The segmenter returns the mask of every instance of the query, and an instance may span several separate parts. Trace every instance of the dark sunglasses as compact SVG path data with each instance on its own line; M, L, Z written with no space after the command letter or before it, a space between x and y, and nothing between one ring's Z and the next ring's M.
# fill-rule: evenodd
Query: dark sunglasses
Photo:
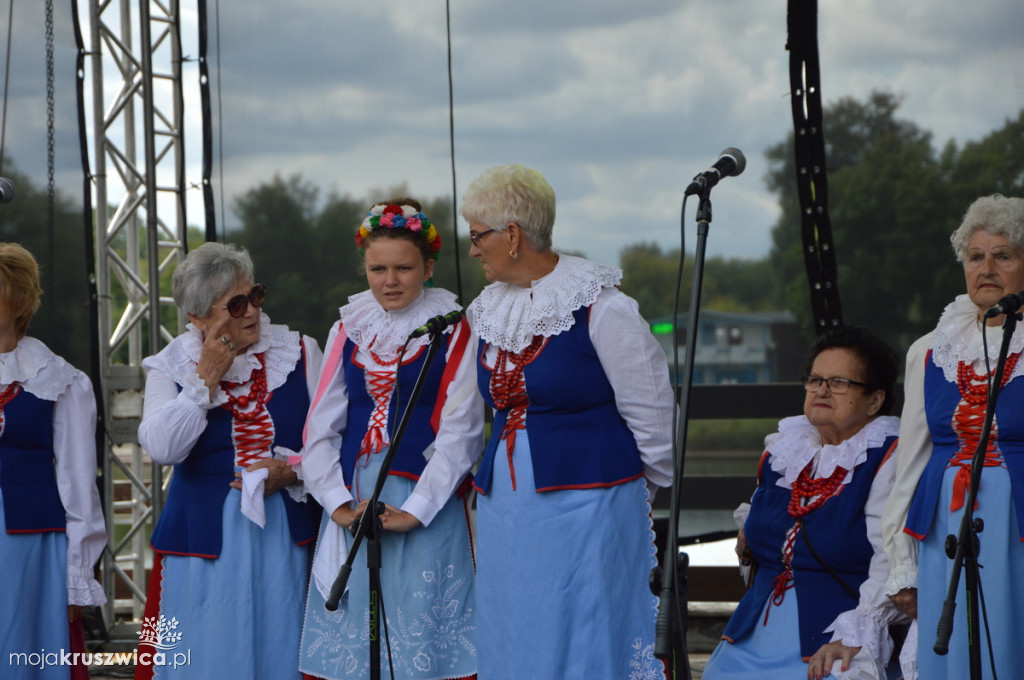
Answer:
M255 308L259 309L265 301L267 290L265 285L261 283L256 283L248 294L240 294L233 297L224 306L211 306L215 309L219 307L225 308L232 317L237 318L244 316L250 304Z

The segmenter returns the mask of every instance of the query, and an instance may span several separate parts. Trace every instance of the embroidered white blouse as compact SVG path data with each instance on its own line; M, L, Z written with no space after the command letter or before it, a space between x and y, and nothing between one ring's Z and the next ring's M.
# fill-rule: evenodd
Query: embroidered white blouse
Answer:
M86 375L49 350L42 342L30 337L21 338L15 350L0 355L0 390L17 381L25 391L45 400L54 402L53 421L53 435L56 477L59 495L66 514L68 604L84 606L104 604L106 598L101 586L93 577L93 568L101 554L107 539L96 481L97 466L95 431L97 412L91 381Z
M302 476L306 486L328 514L354 499L345 484L339 454L347 422L349 398L341 356L345 339L351 339L357 346L356 358L369 371L395 370L378 362L394 360L411 333L431 319L458 309L455 295L443 289L425 288L421 297L403 310L389 311L380 306L368 290L351 296L348 304L339 309L340 322L333 326L326 344L323 370L307 423L306 443L302 463ZM425 526L435 517L479 458L483 447L483 402L476 385L476 338L471 332L453 378L447 389L439 430L432 446L423 452L428 462L416 485L401 509L413 515ZM406 360L414 356L419 348L430 342L428 335L410 341L405 354ZM363 437L367 424L355 424L352 436ZM456 344L453 340L446 349L446 360L452 361ZM444 331L446 335L464 332L462 326L452 326Z
M139 441L153 460L164 465L174 465L184 461L207 425L207 412L227 402L227 395L219 385L211 398L209 390L196 371L203 344L202 332L189 323L186 330L159 353L143 360L142 364L147 373L143 418L139 428ZM260 338L235 359L223 377L224 382L246 383L259 365L257 354L264 353L268 392L284 384L305 350L306 361L305 368L307 383L311 399L322 356L316 341L282 325L271 324L267 315L261 314Z
M942 369L947 380L956 381L958 363L963 360L981 374L986 372L978 307L965 294L959 296L945 308L934 331L917 340L908 350L904 386L905 395L899 443L896 452L896 482L883 516L883 537L892 568L885 591L894 594L905 588L916 588L918 572L918 541L903 532L909 508L920 477L932 453L931 435L927 425L924 395L925 358L929 349L937 366ZM1000 327L990 327L986 332L987 348L991 366L995 365L1002 337ZM1009 353L1024 351L1024 326L1018 325L1010 342ZM1024 362L1017 362L1010 380L1024 374Z
M575 322L573 313L582 307L590 307L589 334L603 369L614 391L617 409L631 429L640 451L651 497L657 488L671 485L673 471L672 420L674 404L665 354L651 333L648 324L640 315L637 302L616 288L623 274L618 269L574 256L560 255L553 271L527 287L501 282L492 283L468 306L467 313L476 334L488 343L485 359L492 366L499 347L514 352L524 350L536 335L551 337L570 329Z

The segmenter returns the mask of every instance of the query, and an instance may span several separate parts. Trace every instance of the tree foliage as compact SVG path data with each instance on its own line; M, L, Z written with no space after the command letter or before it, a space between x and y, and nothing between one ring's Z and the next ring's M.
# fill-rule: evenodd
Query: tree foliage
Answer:
M29 178L21 174L7 160L4 172L16 185L16 196L11 202L0 207L0 241L19 243L30 251L38 261L43 295L40 308L31 321L28 333L44 342L52 350L82 370L90 372L90 338L89 289L83 283L88 275L84 254L88 251L81 207L59 192L55 193L52 238L49 223L49 204L47 192L35 186Z

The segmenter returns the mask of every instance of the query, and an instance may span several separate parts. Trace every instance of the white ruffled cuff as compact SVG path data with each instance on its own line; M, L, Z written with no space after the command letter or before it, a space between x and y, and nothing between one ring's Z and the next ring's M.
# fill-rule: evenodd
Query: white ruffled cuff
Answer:
M66 578L68 605L92 606L104 604L107 599L102 587L93 576L93 570L73 567L68 567Z
M204 410L211 410L227 402L227 395L219 386L214 392L213 398L211 399L209 389L203 380L193 371L185 375L184 381L181 385L182 391L186 398Z
M274 457L288 463L292 470L296 473L297 481L285 487L284 487L290 497L295 501L301 503L307 502L308 492L304 482L301 463L301 452L295 452L283 446L275 446L273 450Z
M888 631L888 626L868 613L858 609L854 609L840 614L825 632L833 632L832 642L840 641L844 645L850 647L859 647L884 668L893 653L894 645Z
M916 565L893 565L886 583L885 592L886 595L894 595L904 589L917 587L918 569Z

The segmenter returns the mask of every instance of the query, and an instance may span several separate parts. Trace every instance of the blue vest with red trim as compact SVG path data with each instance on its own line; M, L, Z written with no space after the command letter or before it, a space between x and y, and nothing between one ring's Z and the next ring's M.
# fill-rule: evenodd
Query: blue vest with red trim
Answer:
M852 480L841 488L840 492L803 518L803 524L814 548L821 557L855 593L867 578L873 549L867 537L864 507L877 471L896 444L897 437L891 435L881 446L867 450L867 460L855 469ZM725 629L723 637L732 640L742 639L763 622L765 604L772 595L775 577L783 572L782 549L787 533L795 522L787 510L791 495L790 490L776 485L780 475L771 469L766 456L759 472L758 486L753 496L744 532L758 567L752 586L744 595ZM806 659L831 639L831 633L824 632L839 614L857 607L858 599L850 595L812 554L802 531L793 548L792 565L797 598L801 655ZM767 625L772 625L770 607Z
M439 400L443 401L445 397L441 390L447 389L443 379L446 367L446 350L456 333L445 334L445 344L437 352L426 375L420 396L411 413L389 473L417 480L428 462L422 454L435 439L437 423L433 422L435 408ZM353 474L364 434L376 403L366 389L365 368L352 359L357 345L347 338L342 352L346 384L349 395L349 404L345 429L339 454L346 485L351 487L354 478ZM387 426L389 432L393 431L405 409L426 358L427 346L423 346L411 360L403 363L397 377L397 395L401 403L392 398L389 404Z
M944 472L949 462L959 450L960 442L953 428L954 411L961 398L957 384L947 380L942 369L935 364L930 350L927 354L924 385L925 411L933 447L931 456L922 474L908 512L905 533L922 540L929 532L937 509ZM1010 477L1013 500L1022 540L1024 540L1024 420L1019 413L1024 402L1024 380L1018 377L1007 383L1000 392L996 405L994 439L997 449L1001 451Z
M65 510L60 499L55 475L53 443L53 416L54 402L42 399L22 389L3 408L4 427L0 442L0 486L2 490L6 533L19 533L65 531L66 525Z
M574 311L574 325L567 331L551 337L523 372L529 404L526 410L525 426L528 433L537 492L562 489L608 487L636 479L643 475L643 466L636 440L616 406L614 391L602 367L589 334L589 308L585 307ZM480 493L486 494L492 477L494 457L498 448L507 446L499 436L508 416L508 410L500 410L496 412L492 433L475 479L475 485ZM483 360L486 344L481 340L479 350L481 368L478 372L478 385L485 400L492 409L495 405L489 388L492 371Z
M232 440L232 415L225 407L208 410L206 428L184 461L176 465L165 504L153 533L151 544L156 552L214 558L220 555L223 528L219 518L234 475L235 450ZM268 394L266 407L274 426L274 437L271 446L283 446L297 452L302 449L302 434L309 405L309 398L305 375L305 351L284 384ZM310 542L316 537L318 506L313 502L296 503L283 488L279 492L284 502L292 539L300 545Z

